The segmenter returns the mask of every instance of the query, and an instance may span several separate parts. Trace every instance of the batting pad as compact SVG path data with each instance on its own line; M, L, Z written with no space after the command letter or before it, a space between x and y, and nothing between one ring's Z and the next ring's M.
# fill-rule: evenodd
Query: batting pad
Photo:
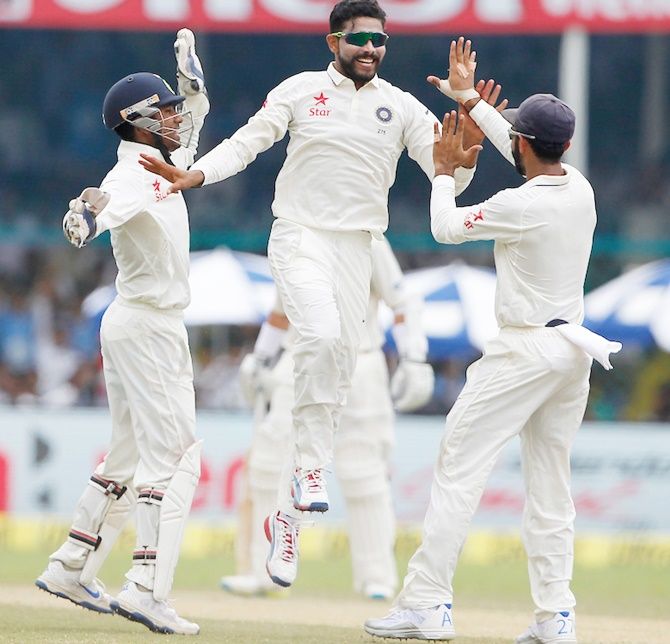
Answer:
M99 547L88 554L79 581L84 585L89 585L93 580L112 549L127 520L135 508L137 496L133 487L129 486L123 495L108 506L106 514L98 531L99 541Z
M186 520L188 516L197 484L200 476L200 457L202 445L202 441L198 441L188 448L182 457L175 473L164 493L161 509L157 549L155 577L153 593L154 597L157 601L166 600L172 586L175 568L177 563Z

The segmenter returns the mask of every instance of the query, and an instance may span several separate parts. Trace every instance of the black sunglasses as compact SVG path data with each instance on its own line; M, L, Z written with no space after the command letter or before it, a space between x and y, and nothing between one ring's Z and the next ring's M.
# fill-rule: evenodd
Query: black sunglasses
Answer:
M332 32L330 35L340 38L344 38L346 43L360 47L362 47L366 45L368 41L372 42L373 47L377 48L385 45L389 37L389 35L383 32L372 32L368 31L352 32L340 32Z

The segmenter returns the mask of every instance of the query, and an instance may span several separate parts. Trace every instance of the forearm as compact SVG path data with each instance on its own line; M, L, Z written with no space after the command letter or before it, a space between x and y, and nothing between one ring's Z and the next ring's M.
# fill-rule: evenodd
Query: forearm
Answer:
M193 129L191 138L189 142L188 149L192 154L194 158L197 153L199 143L200 133L210 109L210 103L208 98L204 91L193 95L186 95L184 103L185 109L191 112L193 120Z
M457 213L457 208L455 200L455 182L453 176L443 174L436 176L433 180L430 203L431 232L436 241L443 243L452 243L456 244L465 241L464 237L455 234ZM459 225L462 229L462 219Z
M282 113L271 113L269 109L262 109L253 116L246 125L237 130L230 138L225 139L208 153L202 157L192 166L192 170L200 170L204 176L203 186L224 180L244 170L259 154L268 149L277 141L283 138L287 129L288 122Z
M458 196L469 186L474 176L476 170L476 166L471 167L473 168L461 167L456 168L452 174L455 181L455 195Z
M472 104L469 110L469 114L490 141L498 150L510 163L514 164L509 136L510 124L496 109L485 101L481 100L476 101L467 101Z

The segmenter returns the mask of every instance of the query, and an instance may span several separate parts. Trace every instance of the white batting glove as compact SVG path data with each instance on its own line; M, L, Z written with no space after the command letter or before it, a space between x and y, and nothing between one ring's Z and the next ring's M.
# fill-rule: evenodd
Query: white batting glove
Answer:
M239 381L240 389L245 399L250 406L254 407L258 396L262 396L269 401L278 383L274 375L274 370L275 362L268 359L263 360L253 353L249 353L242 359L239 369Z
M174 44L174 48L177 65L177 81L179 94L183 96L190 95L194 95L202 92L206 92L203 68L195 50L195 37L192 31L187 28L182 28L177 32L177 36Z
M97 230L95 218L109 202L110 198L109 194L95 187L88 187L82 191L79 197L72 199L69 203L69 210L64 216L62 224L64 235L69 242L78 248L85 246L89 241L95 237Z
M424 406L431 398L434 388L434 373L430 364L423 362L414 362L407 360L401 360L392 376L390 386L392 399L396 410L402 412L409 412Z

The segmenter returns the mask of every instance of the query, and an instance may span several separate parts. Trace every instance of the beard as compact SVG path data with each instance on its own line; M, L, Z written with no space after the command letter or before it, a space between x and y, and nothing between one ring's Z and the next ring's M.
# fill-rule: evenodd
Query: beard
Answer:
M373 58L375 63L372 67L369 72L360 72L355 66L356 58L349 59L347 60L341 57L340 57L338 61L342 71L343 75L355 82L367 83L374 77L377 72L380 60L377 56Z
M518 137L514 137L512 144L512 154L514 161L515 167L518 173L524 178L526 178L526 171L519 150Z

